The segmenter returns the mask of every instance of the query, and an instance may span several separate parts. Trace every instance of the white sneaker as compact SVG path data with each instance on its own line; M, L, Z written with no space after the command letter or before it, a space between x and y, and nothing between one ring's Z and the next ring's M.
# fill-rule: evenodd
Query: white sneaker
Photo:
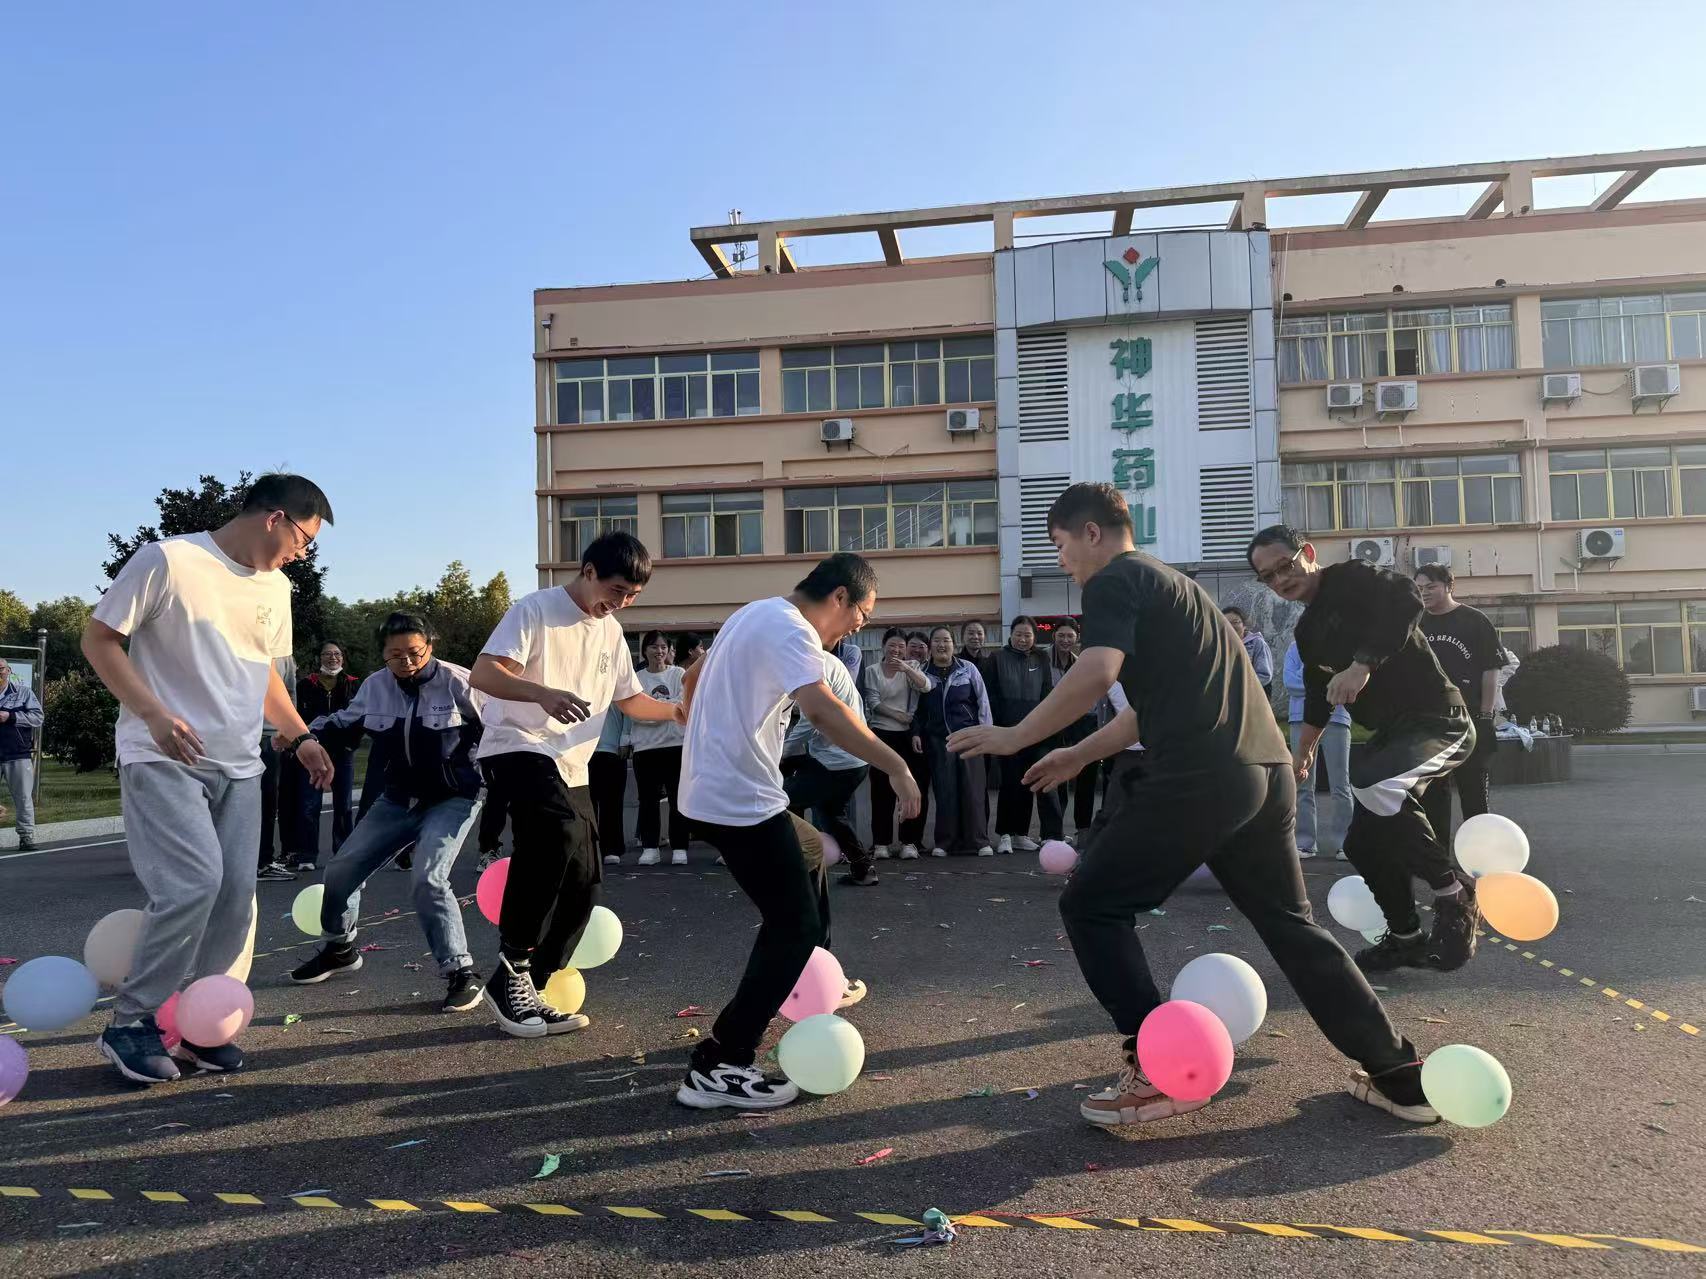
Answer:
M686 866L688 862L687 852L683 849L677 849L672 851L671 862L672 866Z
M699 1109L729 1107L744 1110L768 1110L787 1105L799 1097L797 1085L784 1079L769 1079L755 1066L739 1066L720 1063L707 1071L690 1067L675 1097L680 1104Z
M891 851L889 847L884 845L878 845L874 851L874 858L877 860L887 860L891 858Z
M901 850L900 855L900 860L916 860L919 856L919 851L916 845L912 844L905 844Z
M658 865L661 859L660 850L656 848L645 848L637 861L639 866L651 866Z
M1342 849L1341 849L1334 854L1334 859L1337 861L1348 861L1349 859L1346 852Z
M1014 841L1012 836L1004 834L1000 836L998 843L999 852L1003 854L1011 854L1014 850ZM983 855L981 851L979 855Z
M977 856L981 858L986 857L994 857L995 851L988 845L984 845L977 850ZM1012 851L1009 849L1003 851Z
M1305 848L1299 847L1298 854L1299 859L1313 859L1316 855L1314 848Z
M859 1003L865 998L868 992L865 983L861 980L854 979L847 982L845 991L838 1004L838 1008L844 1009Z
M1041 845L1035 840L1027 836L1020 836L1013 839L1012 844L1013 851L1024 852L1037 852Z
M931 849L931 856L935 858L945 858L947 855L946 849L939 847Z
M614 854L606 854L603 858L603 863L607 865L618 865L621 861L621 857Z
M1090 1095L1081 1105L1081 1116L1089 1122L1104 1127L1151 1122L1190 1113L1206 1107L1212 1099L1189 1102L1178 1101L1163 1094L1133 1065L1128 1062L1112 1086Z

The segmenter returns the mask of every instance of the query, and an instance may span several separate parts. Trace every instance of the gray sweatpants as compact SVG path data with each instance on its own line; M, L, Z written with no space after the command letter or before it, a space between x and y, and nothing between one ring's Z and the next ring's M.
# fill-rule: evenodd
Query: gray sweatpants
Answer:
M3 776L11 796L15 815L15 829L20 840L33 837L35 828L34 813L34 770L32 758L27 756L19 759L0 762L0 776Z
M259 841L261 777L234 779L222 773L163 761L124 765L120 771L123 816L132 870L149 896L131 974L120 989L114 1006L114 1024L126 1024L154 1011L189 980L229 971L245 948L254 893L255 851Z

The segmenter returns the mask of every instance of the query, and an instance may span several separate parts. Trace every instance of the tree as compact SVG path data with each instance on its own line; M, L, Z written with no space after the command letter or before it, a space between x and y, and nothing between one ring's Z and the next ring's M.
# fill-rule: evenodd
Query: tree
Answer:
M368 674L381 664L376 630L390 613L400 611L421 615L438 631L437 655L460 665L471 666L485 642L512 602L507 578L501 571L477 591L464 564L453 560L432 589L413 588L390 597L346 604L332 596L324 601L325 637L343 645L349 668L355 673Z
M114 557L102 564L105 574L112 580L141 545L167 537L216 529L238 514L254 476L243 470L233 486L209 474L199 477L199 488L163 489L154 501L160 513L158 526L141 526L128 538L116 533L107 536ZM325 633L323 580L325 571L318 563L318 546L311 546L307 554L282 569L292 586L292 628L299 650L318 644Z
M89 772L112 765L116 756L114 736L118 714L118 703L93 674L77 672L48 683L44 700L43 752L54 760L72 765L77 772Z
M80 639L92 612L92 605L75 596L66 596L59 599L38 604L31 613L28 624L32 637L37 630L47 630L47 676L56 680L73 673L93 674L82 653Z
M1625 727L1630 718L1632 700L1629 679L1616 662L1606 655L1583 648L1559 645L1538 649L1526 656L1505 687L1506 704L1518 722L1547 715L1562 715L1570 728L1590 733L1610 733Z
M31 611L22 599L10 590L0 589L0 643L23 643L24 641L15 637L29 629Z

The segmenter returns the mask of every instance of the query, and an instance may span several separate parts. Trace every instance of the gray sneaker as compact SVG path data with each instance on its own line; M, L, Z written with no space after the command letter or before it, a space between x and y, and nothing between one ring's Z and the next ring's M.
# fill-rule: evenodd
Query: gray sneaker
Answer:
M153 1016L147 1016L133 1026L110 1026L102 1032L97 1042L100 1052L128 1080L147 1085L178 1080L182 1073L164 1047L158 1026Z

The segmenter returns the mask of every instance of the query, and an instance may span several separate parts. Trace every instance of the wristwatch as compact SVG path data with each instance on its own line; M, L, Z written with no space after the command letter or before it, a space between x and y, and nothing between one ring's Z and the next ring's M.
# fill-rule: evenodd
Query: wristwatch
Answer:
M308 731L298 737L287 742L279 753L283 755L291 755L295 754L300 745L307 741L315 739L312 731Z

